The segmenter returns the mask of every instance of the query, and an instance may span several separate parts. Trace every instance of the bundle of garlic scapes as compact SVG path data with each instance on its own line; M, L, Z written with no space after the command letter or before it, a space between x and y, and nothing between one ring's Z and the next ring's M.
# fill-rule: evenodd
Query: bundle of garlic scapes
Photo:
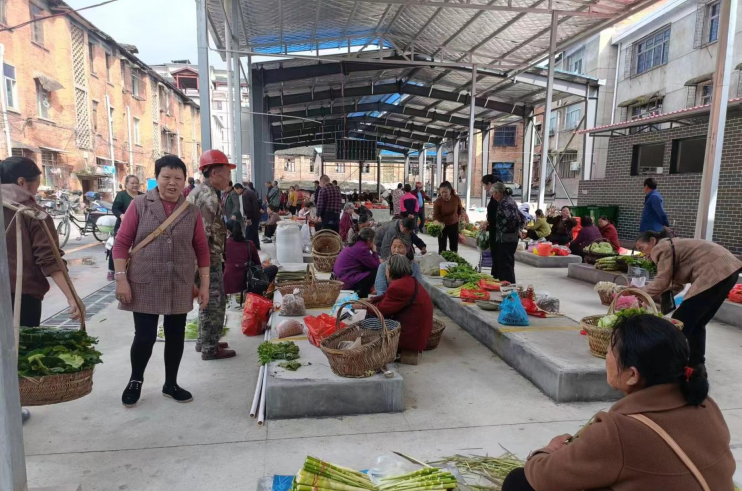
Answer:
M348 468L339 466L308 456L303 467L296 476L294 480L293 491L377 491L376 487L367 475Z

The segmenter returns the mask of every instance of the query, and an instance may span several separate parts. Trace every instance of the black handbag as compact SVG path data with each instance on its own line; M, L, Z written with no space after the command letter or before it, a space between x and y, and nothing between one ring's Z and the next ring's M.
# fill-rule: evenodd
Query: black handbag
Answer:
M245 265L245 280L246 290L248 293L252 293L263 296L270 285L270 282L261 265L253 263L252 261L248 261ZM255 246L250 243L250 248Z
M665 316L676 309L675 296L671 286L674 284L674 279L676 259L676 252L674 243L670 237L670 241L672 250L672 274L670 284L670 289L663 292L660 298L660 309L662 314Z

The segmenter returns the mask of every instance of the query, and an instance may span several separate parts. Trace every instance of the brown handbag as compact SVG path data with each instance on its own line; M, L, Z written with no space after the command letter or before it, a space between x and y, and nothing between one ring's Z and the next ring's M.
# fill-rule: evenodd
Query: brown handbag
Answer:
M677 455L695 477L704 491L710 491L710 488L700 472L687 455L679 446L671 436L657 424L642 414L633 414L628 416L644 424L660 436Z

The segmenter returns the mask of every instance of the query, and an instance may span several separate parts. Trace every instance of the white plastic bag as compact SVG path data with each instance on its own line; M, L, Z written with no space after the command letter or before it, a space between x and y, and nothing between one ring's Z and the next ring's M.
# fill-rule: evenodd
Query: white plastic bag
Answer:
M307 252L311 247L311 232L309 224L304 224L301 228L301 238L303 249Z

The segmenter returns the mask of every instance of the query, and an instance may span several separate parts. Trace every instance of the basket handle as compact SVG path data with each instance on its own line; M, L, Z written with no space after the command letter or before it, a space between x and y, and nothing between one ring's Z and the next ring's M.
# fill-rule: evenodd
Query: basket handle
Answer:
M313 285L316 283L316 279L314 267L312 263L307 264L307 271L306 276L308 281Z
M384 317L375 305L363 299L353 301L345 302L338 308L336 320L336 330L340 325L340 317L341 317L343 308L348 305L361 304L369 308L376 314L377 318L381 321L383 333L386 338L389 334Z
M634 288L626 288L616 294L608 310L608 314L614 314L615 310L615 306L618 299L622 296L629 293L637 296L643 299L650 309L654 311L655 316L659 313L656 305L654 301L648 294L641 290Z

